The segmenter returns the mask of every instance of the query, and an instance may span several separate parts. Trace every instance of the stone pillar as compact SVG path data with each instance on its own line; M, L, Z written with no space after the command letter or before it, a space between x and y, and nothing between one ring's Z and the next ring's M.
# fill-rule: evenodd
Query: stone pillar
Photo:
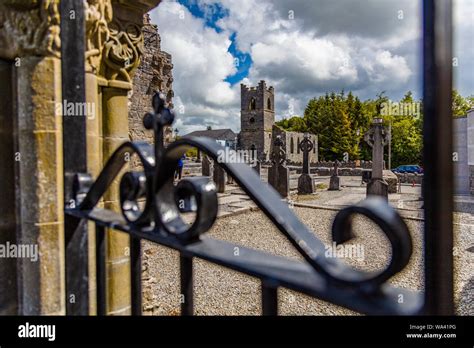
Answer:
M257 160L254 167L253 167L254 169L258 174L260 177L261 171L261 161L259 160Z
M94 32L96 40L91 40L92 46L102 38L106 40L99 47L100 57L99 64L94 65L94 61L91 61L91 67L98 73L102 96L103 161L107 161L112 153L124 142L129 140L129 114L128 110L129 94L133 87L132 83L134 74L140 63L144 48L144 39L142 31L143 23L143 15L159 4L160 0L150 0L116 1L104 0L103 4L96 9L109 24L106 29L109 35L103 36L101 32ZM130 314L131 307L130 298L130 278L129 235L107 229L107 289L108 295L107 314L120 315ZM119 196L119 181L121 174L117 178L104 196L104 208L116 211L120 211ZM91 25L91 30L96 27ZM97 51L91 50L91 54Z
M0 89L6 93L0 95L0 119L0 135L9 134L0 138L0 157L4 166L15 154L16 164L14 174L15 192L5 186L12 183L12 172L1 168L0 192L10 197L10 210L5 210L7 218L0 221L1 238L8 238L13 235L12 227L16 225L15 243L30 244L38 247L39 259L35 262L19 259L14 266L0 258L0 293L5 301L0 303L0 314L65 314L64 227L62 128L61 97L59 1L38 0L34 1L0 1L0 58L9 62L0 66L0 76L4 82ZM96 177L104 163L121 142L128 140L127 92L132 88L132 78L143 51L143 15L159 4L160 0L86 0L85 5L86 39L86 101L94 104L96 115L87 120L88 170ZM129 271L127 239L108 231L108 312L114 314L128 313L130 309ZM95 311L94 231L91 232L89 256L90 276L91 314ZM109 208L119 209L116 183L104 198ZM106 111L102 118L102 103ZM4 120L8 115L1 111L7 111L11 118ZM12 140L16 151L12 155ZM11 68L17 70L11 75Z
M382 118L375 118L369 131L365 135L365 140L372 148L372 176L370 181L367 186L367 195L376 195L388 198L388 184L383 178L383 149L388 140L386 131L382 124Z
M285 164L286 160L286 153L283 149L284 144L279 134L273 143L273 149L271 155L272 166L269 168L268 175L268 183L284 198L288 197L289 193L289 171Z
M309 136L306 132L304 135L304 139L297 145L303 153L303 164L302 173L298 179L298 194L310 194L314 193L314 185L313 180L310 174L310 165L309 156L314 147L314 143L310 140Z

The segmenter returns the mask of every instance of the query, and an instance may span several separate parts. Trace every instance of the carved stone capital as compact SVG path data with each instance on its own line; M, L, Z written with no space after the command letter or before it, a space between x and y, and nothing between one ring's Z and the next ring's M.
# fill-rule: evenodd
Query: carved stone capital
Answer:
M88 0L84 2L85 6L86 44L86 72L98 73L102 57L103 45L109 40L110 34L108 25L112 20L113 16L113 12L111 0Z
M110 36L103 49L104 77L113 81L120 81L128 83L132 82L133 73L140 64L140 59L143 53L143 36L140 25L132 22L114 20L109 24Z
M18 57L31 56L49 56L60 57L60 23L59 2L55 0L5 0L0 3L0 57L7 59L14 59Z
M142 32L144 14L159 4L161 0L135 0L131 1L119 0L112 0L113 14L113 18L108 25L108 36L102 51L102 65L99 74L107 79L111 87L127 88L131 89L133 75L135 71L139 66L144 47L144 36Z

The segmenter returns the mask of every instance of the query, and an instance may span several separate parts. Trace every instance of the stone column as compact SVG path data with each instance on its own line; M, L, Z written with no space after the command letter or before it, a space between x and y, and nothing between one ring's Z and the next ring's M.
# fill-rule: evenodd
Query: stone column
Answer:
M103 141L103 158L106 162L115 150L124 142L129 140L129 126L128 97L132 87L133 76L140 63L143 52L144 41L142 32L143 20L143 15L159 4L160 0L137 0L133 1L112 1L113 18L109 24L109 38L102 46L101 59L98 74L106 80L106 86L102 87L102 101L103 113L102 117ZM107 310L108 314L121 315L130 314L131 307L130 298L130 280L129 235L107 229L107 287L108 297ZM120 212L119 195L119 181L121 176L120 174L104 196L104 208Z
M0 134L8 135L0 138L0 157L10 164L14 154L16 166L13 174L0 167L0 192L9 196L10 205L6 219L0 222L1 237L13 236L12 229L16 223L15 238L7 241L37 246L39 253L37 262L19 259L14 266L0 258L0 293L10 295L1 298L7 300L0 303L0 314L64 314L65 308L63 172L62 133L61 94L59 1L39 0L35 1L0 1L0 59L7 61L0 68L5 93L0 96L0 105L12 118L6 121L7 113L0 113ZM131 78L140 61L143 48L143 37L141 31L143 15L159 4L160 0L86 0L85 5L86 37L86 101L93 104L96 114L87 121L88 169L96 178L103 164L120 143L128 139L127 120L128 92L131 88ZM108 268L109 313L129 313L129 265L123 254L128 255L127 239L108 231ZM94 238L91 230L90 247L90 296L95 299ZM118 210L116 185L104 198L108 206ZM92 314L95 301L90 301ZM16 190L11 190L12 179ZM105 107L104 118L100 111Z
M376 195L388 198L388 185L383 176L383 150L387 140L387 135L384 127L383 127L381 118L375 118L369 131L365 135L365 140L372 148L372 176L370 181L367 186L367 195Z

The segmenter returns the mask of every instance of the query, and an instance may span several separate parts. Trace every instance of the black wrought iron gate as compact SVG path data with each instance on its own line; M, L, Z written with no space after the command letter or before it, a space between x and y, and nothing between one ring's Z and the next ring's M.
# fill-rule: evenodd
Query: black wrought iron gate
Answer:
M380 227L392 245L392 258L387 268L377 274L369 274L351 268L338 260L325 257L323 244L294 214L272 188L261 184L260 179L248 165L237 163L220 163L225 169L304 258L303 263L240 246L240 257L234 257L235 244L204 237L216 219L218 202L214 184L204 177L186 178L173 186L173 175L179 159L190 147L195 147L216 160L220 145L206 138L189 138L177 141L165 148L163 144L163 126L172 125L174 113L165 107L164 100L158 93L153 98L153 112L144 116L144 126L154 131L155 143L127 142L118 148L95 181L87 174L85 124L85 117L64 117L64 141L66 264L67 296L75 293L75 302L66 301L69 315L89 314L88 280L87 221L93 221L96 227L97 307L99 316L106 314L105 267L105 227L128 233L131 238L131 292L132 314L141 315L141 238L175 249L180 252L181 292L184 297L181 310L183 315L193 315L193 258L200 258L260 279L262 290L262 310L265 315L278 315L278 287L285 287L366 314L404 315L453 313L452 202L451 123L452 49L451 1L423 0L424 163L425 230L424 235L425 289L423 294L395 288L386 281L406 266L412 253L412 243L407 227L396 211L383 201L368 199L355 206L345 208L338 213L332 227L332 238L337 243L343 243L352 238L351 219L354 214L365 215ZM84 79L84 24L82 0L61 0L63 98L75 102L85 102ZM135 153L143 163L143 172L128 172L121 177L120 198L122 214L96 207L102 195L126 163L125 154ZM181 217L182 210L177 204L181 199L197 214L194 223L188 226ZM76 11L76 21L64 20L72 9ZM143 208L139 203L140 198L146 200Z

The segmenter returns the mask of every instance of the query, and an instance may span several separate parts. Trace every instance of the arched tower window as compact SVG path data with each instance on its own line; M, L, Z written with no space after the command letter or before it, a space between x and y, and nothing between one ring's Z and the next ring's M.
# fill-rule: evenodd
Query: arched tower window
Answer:
M249 104L249 110L255 110L256 108L256 102L255 98L252 97Z
M290 141L290 151L293 155L294 151L294 141L293 136Z
M300 145L300 140L298 137L297 142L297 154L300 154L300 150L299 143Z
M271 101L269 97L267 100L267 109L271 110L272 108Z

